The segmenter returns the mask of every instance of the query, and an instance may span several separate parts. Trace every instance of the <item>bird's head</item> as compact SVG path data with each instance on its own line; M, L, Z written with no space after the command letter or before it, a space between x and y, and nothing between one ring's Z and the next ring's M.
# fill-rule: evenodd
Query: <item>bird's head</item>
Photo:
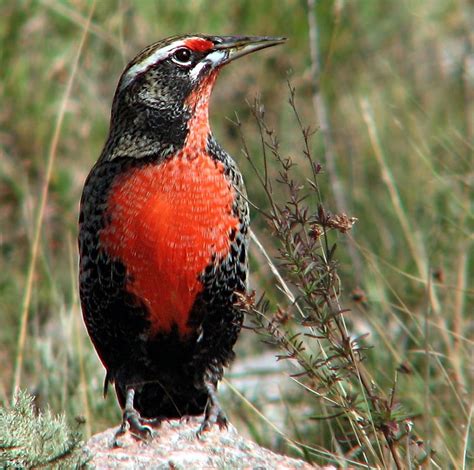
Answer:
M140 156L148 154L153 146L160 151L170 148L178 148L184 145L191 119L199 113L204 125L208 125L207 115L209 100L215 79L221 67L238 58L253 52L282 43L286 39L277 37L215 36L197 35L174 36L152 44L139 53L126 67L121 77L115 94L112 112L111 126L108 145L114 147L108 149L109 156L118 153Z

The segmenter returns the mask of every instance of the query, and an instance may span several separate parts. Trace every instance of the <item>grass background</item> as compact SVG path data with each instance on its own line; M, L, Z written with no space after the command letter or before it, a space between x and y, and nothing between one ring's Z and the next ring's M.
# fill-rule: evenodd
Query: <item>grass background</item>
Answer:
M381 388L389 389L400 364L408 372L398 378L396 398L411 412L421 446L436 450L435 461L442 468L468 468L472 452L467 446L472 413L473 292L472 207L474 116L474 10L468 0L391 1L318 1L310 12L305 1L241 1L237 2L183 1L98 1L86 34L87 19L93 5L91 1L7 0L0 4L0 398L8 404L16 384L34 393L38 406L65 413L71 423L78 414L86 417L86 436L119 422L120 414L113 396L101 399L103 371L83 327L77 293L77 213L82 184L104 143L113 93L123 66L145 45L171 34L189 33L285 35L287 44L245 58L223 70L212 98L211 119L215 136L241 164L251 201L262 207L266 204L262 188L242 154L239 131L233 122L237 112L251 154L259 156L260 135L248 105L259 93L269 122L279 137L281 152L301 165L301 182L305 181L301 136L288 105L288 79L296 89L296 104L305 124L316 130L312 140L314 160L321 163L325 172L320 180L326 208L359 218L349 238L340 237L337 253L344 306L353 309L346 319L353 334L370 333L366 365ZM243 388L245 399L228 389L225 394L231 420L261 443L283 452L300 453L286 438L339 452L330 424L309 419L318 407L313 397L291 387L292 381L268 359L251 377L265 385L269 372L279 391L269 407L259 394ZM227 378L238 389L247 370L272 353L251 331L244 331L237 350L239 362ZM267 294L274 304L282 302L271 274L255 247L252 251L252 288ZM263 219L253 213L253 229L271 254L277 245ZM319 107L315 107L311 51L319 53ZM319 128L322 120L330 129L330 146ZM311 35L311 14L317 29L317 43ZM251 409L251 402L268 420ZM274 432L269 420L283 432ZM328 162L328 148L335 157Z

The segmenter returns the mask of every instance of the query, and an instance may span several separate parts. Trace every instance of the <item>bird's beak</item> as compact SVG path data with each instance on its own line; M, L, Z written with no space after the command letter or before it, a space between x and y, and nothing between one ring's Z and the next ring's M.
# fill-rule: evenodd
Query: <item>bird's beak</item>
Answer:
M286 41L286 38L282 37L248 36L228 36L226 37L219 37L214 44L214 50L226 52L225 53L217 65L223 65L243 56L259 50L280 44Z

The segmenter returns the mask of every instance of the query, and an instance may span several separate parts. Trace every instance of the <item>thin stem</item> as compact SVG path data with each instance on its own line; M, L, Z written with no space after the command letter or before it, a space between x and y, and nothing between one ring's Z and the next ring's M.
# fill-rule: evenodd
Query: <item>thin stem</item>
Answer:
M32 292L34 275L38 256L45 210L53 168L55 160L66 109L76 75L79 62L90 28L91 21L95 8L96 0L94 0L90 8L88 18L83 31L73 63L64 94L59 110L46 164L46 170L39 200L39 206L35 224L34 236L25 289L21 306L20 321L20 327L17 344L17 350L12 389L12 400L20 386L23 364L29 314Z
M320 86L321 78L321 72L319 50L319 36L318 27L316 19L316 0L307 0L308 35L311 61L311 73L313 89L312 97L314 113L319 124L324 144L324 153L326 165L338 212L348 213L348 205L337 170L335 147L332 136L332 132L329 120L329 115L326 104L322 95ZM354 244L350 238L348 240L348 250L353 266L353 272L357 285L361 284L360 274L362 271L362 262Z

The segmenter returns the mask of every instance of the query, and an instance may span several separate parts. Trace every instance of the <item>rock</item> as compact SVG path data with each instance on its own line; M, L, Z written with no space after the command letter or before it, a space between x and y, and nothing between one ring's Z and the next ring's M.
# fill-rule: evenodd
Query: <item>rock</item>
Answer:
M113 447L112 444L117 428L111 428L90 438L86 445L86 450L91 456L90 463L97 469L195 469L206 469L210 468L229 469L314 469L315 467L303 461L280 455L262 447L239 435L236 429L231 425L226 429L221 430L215 426L198 438L196 433L202 418L192 418L187 421L183 420L174 420L164 421L155 431L155 436L147 442L137 439L128 433L119 438L122 447ZM336 467L323 467L330 470Z

